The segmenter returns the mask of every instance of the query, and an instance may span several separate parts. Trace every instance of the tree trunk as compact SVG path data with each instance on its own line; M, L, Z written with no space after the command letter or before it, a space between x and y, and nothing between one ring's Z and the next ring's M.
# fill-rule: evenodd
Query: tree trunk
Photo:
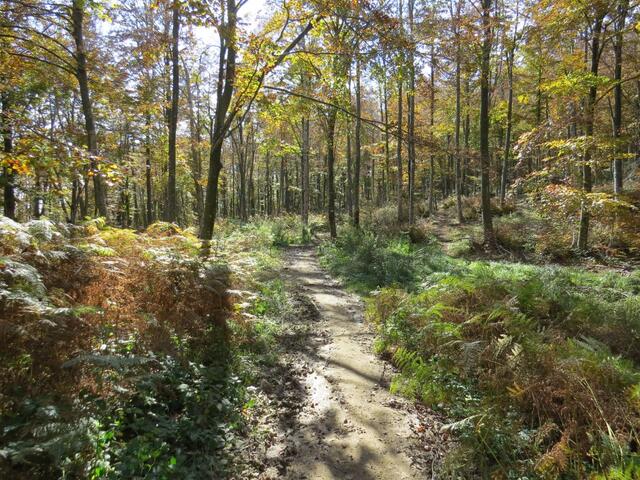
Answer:
M335 207L335 181L334 174L335 152L334 139L335 141L335 128L337 116L337 110L333 107L331 107L327 116L327 130L326 134L327 150L327 163L328 185L328 200L327 211L331 239L337 238Z
M385 73L383 84L383 113L382 120L384 123L384 132L385 154L385 171L384 194L384 199L387 203L390 199L390 193L389 195L390 188L389 183L391 179L390 139L389 130L388 101L388 92L387 77Z
M153 209L152 173L151 135L150 133L151 125L151 114L146 114L146 128L145 151L145 172L146 194L146 217L145 221L147 226L154 222Z
M271 216L273 212L272 207L272 178L270 160L270 152L266 152L265 157L265 211L267 216Z
M431 138L434 139L435 111L435 77L436 67L434 46L432 44L430 62L431 66L430 83L430 124ZM429 161L430 165L429 176L429 192L428 211L431 216L435 211L434 191L435 177L435 156L432 148L431 151Z
M460 224L464 222L462 207L462 175L460 145L461 121L461 51L460 28L461 0L458 0L456 5L455 26L456 57L455 78L456 105L455 114L455 179L456 207L457 219Z
M234 145L238 160L238 176L239 190L238 194L239 204L239 215L241 220L246 221L247 219L247 140L244 136L244 131L243 124L240 123L237 130L238 132L237 141L234 141Z
M11 167L5 166L3 169L3 198L4 204L3 211L5 216L14 220L16 219L16 211L15 188L14 182L15 176ZM5 93L2 97L2 123L3 149L4 154L9 157L13 152L13 131L11 118L11 104L9 94Z
M508 179L508 173L511 151L512 122L513 110L513 66L515 50L515 46L512 46L508 55L507 65L508 85L507 116L507 124L505 138L505 142L501 174L500 193L500 205L503 206L505 202Z
M194 182L194 191L196 199L196 214L199 223L202 216L204 201L204 194L201 182L202 170L202 162L200 150L201 138L200 122L196 115L195 109L195 105L191 83L190 73L185 64L183 64L184 75L185 79L189 117L190 142L191 156L191 175Z
M513 34L507 55L508 96L507 105L507 123L504 152L501 175L500 190L500 205L504 206L508 181L508 172L510 163L512 134L513 114L513 70L515 55L516 43L518 38L519 4L519 0L516 3L516 14Z
M94 185L95 206L99 215L108 219L107 200L106 189L102 175L97 168L97 160L98 152L96 131L89 86L84 38L84 16L85 0L73 0L72 7L72 24L73 36L76 48L75 54L76 58L76 76L78 81L81 97L82 108L85 121L85 127L87 138L87 147L90 158L90 164L89 164Z
M278 210L278 214L281 215L285 212L285 200L286 196L285 191L286 187L285 172L286 166L285 168L286 162L285 157L286 156L282 155L280 161L279 187L279 195Z
M493 229L491 207L491 197L489 172L490 168L489 133L489 111L490 107L489 90L490 62L492 36L491 25L491 12L492 0L482 0L482 28L483 34L480 76L480 152L481 174L481 194L482 216L484 239L485 246L490 249L495 249L495 237Z
M305 226L308 225L309 219L310 188L309 181L309 154L310 132L310 124L309 119L305 117L302 120L302 141L301 176L301 188L302 192L301 213L302 222Z
M351 134L351 121L347 117L346 122L347 122L346 141L346 155L347 177L347 185L346 198L347 210L349 218L353 218L353 166L352 157ZM350 93L350 86L349 91Z
M415 0L408 0L408 7L409 33L412 44L409 50L409 86L407 94L407 98L408 152L408 216L409 224L413 225L415 220L414 207L415 167L415 69L413 37L414 35L414 6Z
M594 114L597 97L597 86L593 85L590 88L585 107L585 135L587 143L584 154L582 172L582 184L583 194L586 195L592 192L593 185L592 170L591 165L593 148L591 144L593 139L594 127ZM594 76L598 75L600 52L600 39L603 23L605 13L598 12L592 30L591 49L591 62L590 71ZM582 202L580 216L580 223L578 237L578 249L582 251L586 250L588 246L588 242L590 222L590 207L588 199L584 198Z
M224 138L227 132L226 123L227 113L231 102L236 74L236 56L235 35L237 19L235 0L227 0L227 14L228 18L226 29L220 29L220 56L216 109L214 124L210 134L211 143L205 205L200 232L200 238L206 242L210 241L213 235L213 230L217 212L218 200L218 182L222 166L222 147Z
M402 151L403 133L402 129L403 119L403 87L402 72L403 68L402 61L402 53L400 53L401 58L399 67L398 68L398 106L397 119L398 123L397 140L397 196L397 219L399 224L401 224L403 220L403 170ZM402 26L403 10L402 0L399 0L399 22Z
M251 133L251 143L249 144L251 147L251 153L249 157L249 173L247 189L248 201L248 215L251 216L255 214L255 200L254 181L254 177L255 157L256 149L255 147L254 128L252 124Z
M167 195L167 202L165 219L169 222L175 222L177 219L177 202L176 179L176 144L178 113L179 87L179 31L180 23L179 0L174 0L172 7L172 38L171 61L171 106L169 111L168 168Z
M623 33L625 25L628 7L628 0L621 0L618 6L614 50L615 61L614 74L615 85L614 90L615 105L614 106L614 132L615 150L616 154L614 160L614 192L616 196L623 192L623 164L621 156L624 152L620 145L620 141L622 126L622 103L623 99L622 92L622 64L623 42Z
M229 130L232 121L238 112L234 111L227 117L234 89L236 74L236 51L237 7L236 0L226 0L226 7L227 21L224 28L219 28L220 46L216 110L214 124L210 132L211 143L208 179L204 212L199 236L203 241L204 253L207 253L208 243L212 239L218 204L218 181L222 166L221 154L223 141ZM314 27L311 21L307 26L283 51L275 60L271 67L277 66L287 55L305 36ZM259 78L258 88L262 83L264 76ZM253 99L258 94L256 89Z
M362 154L361 143L361 126L362 128L361 115L362 111L361 106L361 63L359 55L359 51L356 51L356 83L355 87L356 93L356 108L355 131L355 156L353 176L353 217L352 222L355 227L359 227L360 223L360 179ZM357 50L360 48L358 44Z
M466 111L463 128L464 144L464 160L462 170L461 186L463 195L468 195L468 187L466 181L466 176L469 170L470 156L470 133L471 127L470 104L470 80L469 75L465 75L465 97Z

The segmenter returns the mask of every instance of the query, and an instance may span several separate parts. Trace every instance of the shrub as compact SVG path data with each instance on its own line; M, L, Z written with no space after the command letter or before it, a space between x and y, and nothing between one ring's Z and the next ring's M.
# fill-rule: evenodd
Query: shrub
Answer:
M463 216L463 218L469 221L479 219L481 214L481 199L479 195L475 195L471 196L463 196L461 200ZM505 204L501 206L498 199L494 198L491 198L491 208L492 214L496 217L513 213L516 209L515 203L511 202L505 202ZM443 209L447 211L450 216L455 217L457 205L455 196L450 196L443 200L442 205Z
M381 234L396 234L400 232L402 222L398 223L398 213L397 206L388 205L375 209L372 213L370 223L370 228L375 231Z
M294 244L307 244L311 242L314 232L321 227L321 223L315 219L311 218L308 226L303 225L300 217L296 215L288 215L266 221L270 226L272 237L272 245L278 247L285 247Z
M351 228L346 228L341 234L334 244L327 243L322 246L323 263L338 275L351 279L364 290L370 290L382 286L398 283L404 284L413 282L415 273L412 263L413 247L404 239L388 242L368 231Z
M473 252L474 246L473 242L469 239L465 238L459 240L448 243L445 248L447 254L453 257L463 257Z
M392 380L391 389L445 411L456 421L448 428L458 436L460 447L447 462L454 476L493 475L508 478L586 478L598 472L624 472L632 468L637 430L640 425L640 370L636 367L640 359L640 308L637 275L604 274L557 266L545 267L508 263L452 261L433 248L426 253L401 240L381 240L369 233L345 232L334 245L324 246L324 259L330 267L352 281L353 286L371 285L372 276L381 285L391 285L374 276L375 266L383 264L373 251L387 252L400 243L412 260L409 276L396 278L396 286L376 290L368 302L367 317L377 328L376 352L391 357L401 373ZM505 223L520 221L510 217Z
M226 293L233 274L219 258L214 262L193 255L191 234L143 234L110 228L98 221L90 223L71 240L56 225L43 222L26 226L8 223L2 234L28 240L28 248L11 248L11 257L0 258L0 328L4 346L0 351L0 417L3 427L0 437L0 476L27 478L116 478L141 476L168 477L197 477L223 474L233 460L228 451L242 423L241 410L245 400L226 320L232 315L232 297ZM245 233L236 233L225 255L240 255ZM254 228L248 233L258 239L262 233Z
M147 227L145 231L146 234L152 237L169 237L175 235L182 235L182 230L175 224L167 222L155 222Z

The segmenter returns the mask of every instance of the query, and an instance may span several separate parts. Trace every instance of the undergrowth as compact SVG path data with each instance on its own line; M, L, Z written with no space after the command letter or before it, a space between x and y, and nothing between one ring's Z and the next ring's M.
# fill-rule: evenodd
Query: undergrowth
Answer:
M199 243L193 232L165 223L153 224L143 233L109 227L99 219L78 226L57 225L45 219L22 225L0 216L0 333L3 347L0 354L0 476L18 478L216 478L231 476L242 467L237 450L250 432L246 420L253 401L247 387L255 377L255 364L268 356L273 339L272 322L260 312L262 299L274 296L257 294L262 274L279 267L279 253L274 248L273 222L258 222L244 226L223 222L217 226L210 258L201 258Z
M377 353L388 355L401 372L392 380L391 389L445 412L453 421L445 429L455 433L460 446L449 455L443 475L458 478L484 477L499 478L636 478L638 470L638 429L640 425L640 277L637 272L624 276L617 273L592 273L575 268L464 260L448 257L433 244L417 245L399 235L388 238L370 232L346 230L337 242L322 247L323 264L361 291L369 290L368 317L378 330Z

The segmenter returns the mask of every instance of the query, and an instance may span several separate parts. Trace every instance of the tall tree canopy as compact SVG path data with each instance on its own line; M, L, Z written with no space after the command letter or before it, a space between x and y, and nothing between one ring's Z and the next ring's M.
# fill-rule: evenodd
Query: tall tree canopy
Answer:
M464 199L479 195L487 247L495 246L490 206L529 198L531 207L550 215L561 211L575 226L575 247L588 249L591 223L598 220L603 202L613 210L627 208L626 196L640 152L640 84L638 8L627 0L604 0L588 3L571 0L477 2L461 0L425 2L354 2L342 1L274 2L247 23L257 0L131 2L2 0L0 7L3 208L6 216L22 219L43 216L75 222L98 215L115 224L141 228L159 219L197 227L203 240L210 240L216 218L298 212L306 219L310 211L325 211L334 237L336 218L345 213L359 226L362 206L397 205L398 221L413 224L453 196L459 222L464 222Z

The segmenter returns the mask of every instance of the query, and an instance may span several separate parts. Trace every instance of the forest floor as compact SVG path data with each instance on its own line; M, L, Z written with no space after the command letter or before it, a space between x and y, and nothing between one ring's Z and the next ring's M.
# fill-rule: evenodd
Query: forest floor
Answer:
M492 252L486 251L481 244L482 234L476 222L468 222L460 223L445 212L438 212L426 219L427 229L446 253L450 254L451 249L455 249L458 242L469 242L470 250L464 256L470 259L520 262L529 264L544 265L574 266L593 272L602 272L611 271L628 273L640 267L640 256L636 255L618 254L606 255L594 249L588 254L574 254L559 258L550 258L549 256L539 255L506 245L498 238L497 250ZM523 231L518 232L518 228L510 227L510 234L521 240L529 238L530 233Z
M297 379L289 384L299 384L298 401L289 402L290 410L282 415L288 419L284 434L270 449L266 457L288 457L286 466L276 478L321 480L328 479L394 479L430 478L445 454L447 442L439 431L444 420L425 407L413 404L388 392L388 383L394 367L372 354L374 333L364 322L363 304L356 295L347 292L319 267L313 247L290 247L286 255L288 261L282 277L291 293L304 307L296 321L307 325L306 334L285 340L286 363L295 367Z

